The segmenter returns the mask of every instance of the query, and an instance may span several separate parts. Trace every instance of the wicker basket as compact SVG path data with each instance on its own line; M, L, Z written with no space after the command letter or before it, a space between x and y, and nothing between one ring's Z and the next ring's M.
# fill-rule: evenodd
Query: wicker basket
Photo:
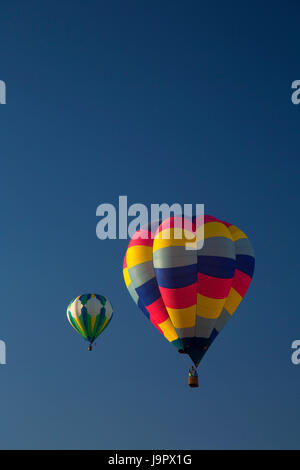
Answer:
M189 376L189 381L188 383L190 387L198 387L198 377L196 376Z

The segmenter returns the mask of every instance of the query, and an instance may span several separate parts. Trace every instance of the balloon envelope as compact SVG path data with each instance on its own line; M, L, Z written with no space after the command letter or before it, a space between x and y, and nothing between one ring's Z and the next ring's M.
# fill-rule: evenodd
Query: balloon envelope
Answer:
M96 294L83 294L71 301L67 309L67 317L72 327L86 340L92 344L108 325L113 315L113 309L108 299L102 295Z
M254 270L254 252L246 235L233 225L207 215L190 220L179 217L171 217L158 224L150 225L138 231L130 241L124 260L123 271L125 283L133 299L145 315L161 334L181 352L187 352L197 367L209 347L238 307L250 284Z

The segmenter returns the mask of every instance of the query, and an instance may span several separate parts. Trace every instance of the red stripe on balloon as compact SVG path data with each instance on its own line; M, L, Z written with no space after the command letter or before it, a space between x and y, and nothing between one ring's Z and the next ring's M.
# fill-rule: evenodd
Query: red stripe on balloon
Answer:
M163 322L169 318L168 314L165 307L164 303L161 297L154 302L146 307L147 309L150 314L150 321L154 324Z
M234 277L232 282L232 286L243 298L246 293L248 289L251 282L251 278L248 275L237 269L236 268Z
M128 247L137 246L147 246L152 247L153 245L153 236L151 232L152 231L144 230L139 230L139 231L135 233L134 237L130 240Z
M204 274L198 273L198 283L197 292L202 295L210 298L219 299L223 299L227 297L229 293L232 282L232 278L228 279L212 277Z
M165 306L171 308L177 309L186 308L196 304L197 283L192 284L192 285L185 287L172 289L168 288L159 287Z
M204 223L216 222L220 222L221 221L213 216L207 215L205 213L204 218Z
M194 218L194 222L196 227L197 228L202 225L211 222L219 222L220 224L220 220L212 216L208 215L200 215L202 216L197 216Z
M227 227L227 228L231 226L232 226L232 224L224 221L221 222Z

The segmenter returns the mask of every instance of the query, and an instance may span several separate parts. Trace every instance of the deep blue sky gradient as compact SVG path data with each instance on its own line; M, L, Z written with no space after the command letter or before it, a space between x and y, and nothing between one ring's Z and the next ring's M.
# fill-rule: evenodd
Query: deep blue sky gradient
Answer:
M300 366L291 365L291 342L300 337L299 302L299 187L300 107L291 104L291 82L300 78L300 54L299 1L250 2L156 1L4 1L0 8L0 78L7 83L7 104L0 107L1 163L0 201L2 218L0 282L1 288L0 338L7 342L7 366L0 366L0 448L183 448L299 448L299 390ZM96 207L103 202L117 204L119 195L128 195L128 203L204 203L206 212L234 223L247 233L255 249L257 262L254 280L242 304L199 367L199 390L187 388L188 358L178 354L149 324L133 303L123 283L122 263L127 241L99 241L96 236ZM110 298L116 312L110 326L100 338L93 353L87 352L87 344L68 326L65 311L70 300L81 292L99 291Z

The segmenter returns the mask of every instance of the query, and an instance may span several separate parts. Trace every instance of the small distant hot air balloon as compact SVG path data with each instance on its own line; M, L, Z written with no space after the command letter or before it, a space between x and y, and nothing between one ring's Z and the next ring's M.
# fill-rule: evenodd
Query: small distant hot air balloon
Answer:
M189 386L198 387L197 367L206 352L237 308L246 293L253 275L255 262L253 249L246 235L234 225L222 221L208 215L189 220L181 217L172 217L160 223L152 224L136 232L129 243L124 261L123 272L126 285L134 301L150 321L178 351L189 355L196 368L192 367L189 373ZM185 248L188 241L189 249Z
M89 342L89 351L92 351L92 345L95 340L103 331L107 326L112 318L113 312L112 305L106 297L98 294L83 294L72 300L67 309L67 317L71 325L83 338Z

